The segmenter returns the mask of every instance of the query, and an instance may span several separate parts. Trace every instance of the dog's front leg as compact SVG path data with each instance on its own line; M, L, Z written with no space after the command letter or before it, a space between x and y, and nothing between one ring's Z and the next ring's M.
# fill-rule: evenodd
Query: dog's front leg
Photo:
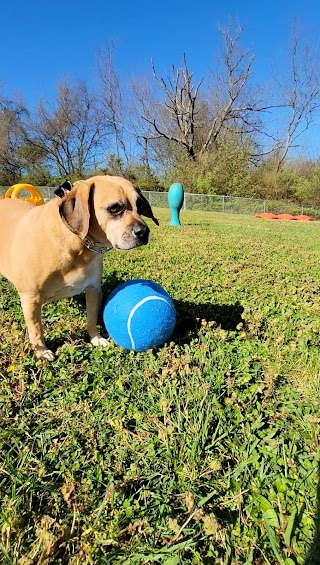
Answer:
M102 294L101 287L96 286L90 286L85 289L86 297L87 319L87 331L88 331L91 343L95 346L106 346L109 344L108 340L102 337L98 331L97 324L98 314L102 299Z
M39 358L51 361L54 360L55 356L53 352L49 349L47 347L44 341L41 317L42 304L39 298L25 294L20 294L21 303L28 332L31 344L35 350L36 356Z

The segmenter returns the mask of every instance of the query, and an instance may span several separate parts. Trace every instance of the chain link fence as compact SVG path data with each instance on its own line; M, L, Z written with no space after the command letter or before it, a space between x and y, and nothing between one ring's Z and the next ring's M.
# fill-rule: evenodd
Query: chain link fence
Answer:
M191 210L208 211L252 215L265 212L271 212L276 214L285 213L297 215L304 214L320 219L320 209L319 207L295 203L282 200L261 199L220 195L197 194L185 193L183 207L184 210ZM152 207L168 208L168 192L146 191L142 191ZM46 202L54 197L54 191L56 187L38 187ZM0 197L3 196L9 187L0 187ZM21 191L21 198L30 196L26 191Z
M320 208L313 206L278 200L260 199L219 195L197 194L185 193L183 207L184 210L197 210L252 215L265 212L271 212L276 214L285 213L296 215L303 214L313 216L320 220ZM168 200L168 192L162 192L144 191L144 194L152 206L165 208L169 207Z

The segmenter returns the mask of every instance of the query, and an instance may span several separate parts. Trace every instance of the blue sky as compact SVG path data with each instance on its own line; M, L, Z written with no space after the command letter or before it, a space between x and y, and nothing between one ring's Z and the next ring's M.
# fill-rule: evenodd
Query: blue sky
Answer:
M48 100L54 96L56 85L63 77L94 79L97 50L114 41L116 48L115 63L124 78L131 73L151 76L150 61L152 57L161 75L172 63L179 65L185 51L190 68L198 78L207 73L209 68L214 66L214 56L218 48L217 23L225 23L229 16L237 16L246 30L243 40L244 45L250 47L256 56L255 77L263 81L269 74L274 61L280 64L290 40L290 27L295 19L300 20L307 31L315 35L320 31L320 3L315 0L271 0L267 1L247 0L204 1L176 0L164 0L160 2L141 0L89 0L3 0L1 8L0 65L0 85L7 96L19 90L29 104L36 103L41 96Z

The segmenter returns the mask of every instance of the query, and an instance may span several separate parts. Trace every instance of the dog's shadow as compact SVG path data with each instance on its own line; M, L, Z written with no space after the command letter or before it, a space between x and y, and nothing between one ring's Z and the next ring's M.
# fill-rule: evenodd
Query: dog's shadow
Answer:
M207 322L214 322L222 329L229 331L236 330L238 324L243 321L242 316L244 309L242 305L238 302L230 304L196 303L189 301L176 300L173 298L177 316L177 323L171 339L174 342L189 342L197 335L203 320ZM103 321L102 317L104 305L113 289L125 281L120 279L114 273L105 279L102 284L103 298L102 306L100 310L98 323L103 327Z
M232 331L236 330L238 325L243 321L242 316L244 309L242 305L238 302L231 304L199 303L195 303L188 301L182 301L174 301L177 314L177 323L172 337L172 341L183 342L190 342L198 333L203 322L214 322L222 329L228 331Z
M239 302L233 304L201 303L197 303L189 301L177 300L173 299L177 316L176 326L170 340L176 343L190 343L197 335L203 322L214 322L222 329L229 331L234 331L243 320L242 315L244 309ZM102 279L102 287L103 299L99 314L98 323L100 327L102 335L107 336L103 321L103 312L104 306L111 292L121 284L126 281L118 277L117 273L110 273ZM85 310L85 294L76 296L72 299L81 309ZM88 342L88 336L85 334L81 336L70 336L71 339L76 339L80 337ZM63 344L63 340L56 340L52 346L56 348Z

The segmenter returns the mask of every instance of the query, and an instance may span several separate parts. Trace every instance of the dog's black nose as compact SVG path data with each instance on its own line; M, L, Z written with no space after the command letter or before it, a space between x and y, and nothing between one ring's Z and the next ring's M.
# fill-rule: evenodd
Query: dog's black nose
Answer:
M149 227L145 224L139 223L137 223L133 225L132 234L145 244L146 242L147 244L150 231Z

